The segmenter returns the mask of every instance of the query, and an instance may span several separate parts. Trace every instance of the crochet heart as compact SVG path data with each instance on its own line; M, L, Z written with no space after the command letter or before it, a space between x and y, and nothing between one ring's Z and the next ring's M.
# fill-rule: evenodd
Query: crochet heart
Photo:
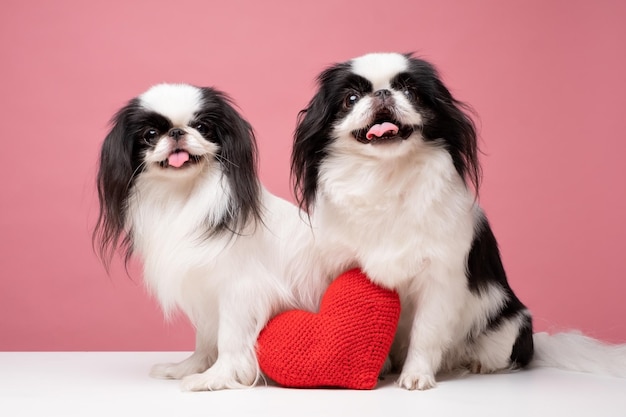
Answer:
M257 342L257 358L262 371L270 378L282 386L298 388L333 387L356 389L372 389L376 386L379 374L391 347L400 315L400 302L397 293L374 284L357 268L340 275L328 288L321 302L320 310L317 314L299 310L291 310L275 316L261 332Z

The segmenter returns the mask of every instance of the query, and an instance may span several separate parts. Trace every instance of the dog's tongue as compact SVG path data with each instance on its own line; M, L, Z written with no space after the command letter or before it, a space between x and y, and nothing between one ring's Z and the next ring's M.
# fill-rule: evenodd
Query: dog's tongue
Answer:
M181 151L173 153L168 157L168 163L172 166L177 168L181 167L184 163L188 161L190 157L188 153L184 151Z
M376 138L380 138L386 135L389 136L393 136L397 134L399 129L395 124L389 122L385 122L381 124L376 124L372 126L366 134L366 138L369 140Z

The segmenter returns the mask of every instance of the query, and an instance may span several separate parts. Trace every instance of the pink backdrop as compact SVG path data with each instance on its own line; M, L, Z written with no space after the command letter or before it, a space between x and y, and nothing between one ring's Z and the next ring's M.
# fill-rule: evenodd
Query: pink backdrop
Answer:
M288 177L291 138L297 113L312 95L315 75L328 64L372 51L415 51L436 64L457 97L472 104L480 115L485 179L481 199L499 239L512 285L534 313L537 330L577 328L608 341L626 342L624 239L626 235L626 140L624 132L626 85L626 3L621 1L392 1L221 1L111 1L4 1L0 16L0 118L4 135L0 168L0 350L192 350L193 332L183 318L165 325L156 303L145 294L137 267L132 267L130 280L118 263L108 277L91 249L90 234L97 212L94 184L97 154L110 117L124 102L155 83L166 81L214 85L232 95L257 131L260 144L262 181L275 193L292 200Z

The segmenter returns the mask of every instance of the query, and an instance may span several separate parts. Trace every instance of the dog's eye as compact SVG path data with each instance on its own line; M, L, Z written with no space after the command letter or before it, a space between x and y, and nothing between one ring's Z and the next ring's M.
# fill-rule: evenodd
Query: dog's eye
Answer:
M403 94L411 101L414 101L416 97L416 96L413 90L407 87L406 86L403 90Z
M210 130L208 125L205 123L201 122L197 122L192 125L194 129L198 131L200 134L204 136L209 133Z
M143 136L144 141L149 144L154 144L155 141L159 135L159 131L153 128L149 128L144 131Z
M344 101L344 105L348 108L353 106L360 98L360 96L356 93L352 92L347 95Z

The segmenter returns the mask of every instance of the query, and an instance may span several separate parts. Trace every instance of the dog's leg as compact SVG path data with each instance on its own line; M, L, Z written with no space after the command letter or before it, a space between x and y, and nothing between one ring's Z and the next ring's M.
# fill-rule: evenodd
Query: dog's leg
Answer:
M239 283L237 287L242 291L259 294L259 298L253 303L242 303L240 294L236 291L226 292L220 297L218 339L218 357L214 364L204 372L188 376L183 379L181 385L182 389L186 391L206 391L233 388L243 388L253 386L260 376L260 372L255 352L256 341L259 333L269 318L271 312L269 307L271 303L269 294L264 294L250 281Z
M436 385L435 376L439 370L444 355L458 335L461 314L467 292L466 280L463 268L452 269L442 263L433 261L431 266L424 276L419 279L423 281L418 291L413 293L409 296L418 298L414 301L417 306L409 335L409 345L405 362L398 380L399 386L411 390L417 389L422 390L432 388Z
M532 356L532 325L529 313L525 309L516 316L505 320L495 329L486 331L475 339L471 347L472 355L470 362L470 371L474 373L491 373L518 368L527 364Z
M178 363L167 363L154 365L151 370L150 375L155 378L178 379L207 370L214 362L217 355L216 336L215 324L207 323L201 327L197 327L196 334L196 344L194 353L186 359Z

